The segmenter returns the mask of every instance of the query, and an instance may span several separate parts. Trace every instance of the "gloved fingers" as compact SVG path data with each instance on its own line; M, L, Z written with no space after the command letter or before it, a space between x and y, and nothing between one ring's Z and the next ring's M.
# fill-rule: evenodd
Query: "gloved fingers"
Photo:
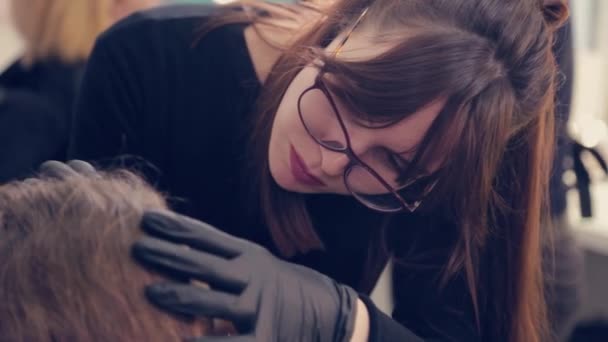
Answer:
M38 178L27 178L23 180L23 183L27 185L33 185L40 181L40 179Z
M98 174L97 170L89 163L81 160L71 160L66 164L78 173L82 175L90 177L97 176Z
M148 299L163 310L182 315L199 317L204 316L223 319L231 321L243 322L252 321L255 313L250 309L241 308L238 304L238 297L234 295L190 284L170 283L165 282L154 284L147 286L145 292Z
M78 176L78 173L66 164L55 160L45 161L39 168L41 175L53 178L62 179L70 177Z
M40 173L45 176L60 179L77 176L79 175L88 177L95 176L98 174L95 168L90 164L84 161L80 160L73 160L66 163L61 162L53 160L43 162L40 167Z
M144 236L137 241L133 246L132 250L134 257L146 265L166 271L174 275L184 276L205 282L214 287L231 292L239 292L247 285L247 272L240 270L232 263L228 260L208 253L192 249L187 246L177 244L148 236Z
M261 342L260 340L256 340L256 338L252 336L248 335L238 335L234 336L212 336L206 337L190 338L183 340L186 342Z
M206 223L181 215L172 212L159 210L152 210L145 213L142 220L142 226L145 231L152 235L175 242L184 244L197 249L218 255L223 257L230 258L240 255L250 243L221 231L214 227Z

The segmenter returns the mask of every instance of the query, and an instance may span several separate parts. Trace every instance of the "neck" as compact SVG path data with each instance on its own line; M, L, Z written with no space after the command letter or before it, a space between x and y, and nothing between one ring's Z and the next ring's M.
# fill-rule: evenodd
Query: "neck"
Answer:
M271 71L275 63L282 54L282 47L285 47L290 38L288 34L275 28L259 25L255 27L251 25L245 29L244 34L247 47L258 80L263 84ZM274 37L271 41L266 37Z

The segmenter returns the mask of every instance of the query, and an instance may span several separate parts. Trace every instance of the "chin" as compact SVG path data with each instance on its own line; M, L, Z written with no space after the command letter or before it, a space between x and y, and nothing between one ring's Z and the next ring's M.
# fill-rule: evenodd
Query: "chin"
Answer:
M294 179L289 168L273 168L272 163L270 166L270 172L273 179L277 185L286 191L292 192L309 194L312 193L319 193L320 191L311 188L299 183L298 181Z

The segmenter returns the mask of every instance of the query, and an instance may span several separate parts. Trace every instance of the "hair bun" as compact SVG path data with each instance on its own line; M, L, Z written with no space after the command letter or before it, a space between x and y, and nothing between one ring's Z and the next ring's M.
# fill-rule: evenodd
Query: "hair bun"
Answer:
M567 4L567 0L544 0L542 6L542 11L546 22L553 30L557 29L563 25L567 20L569 16L569 9Z

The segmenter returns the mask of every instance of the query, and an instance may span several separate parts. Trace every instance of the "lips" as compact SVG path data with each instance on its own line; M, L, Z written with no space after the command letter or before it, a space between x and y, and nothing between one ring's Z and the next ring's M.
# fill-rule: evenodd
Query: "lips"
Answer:
M326 184L318 178L310 174L306 165L302 159L295 150L293 146L291 146L290 154L290 158L291 170L294 177L297 181L303 184L310 186L318 187L322 186L326 186Z

